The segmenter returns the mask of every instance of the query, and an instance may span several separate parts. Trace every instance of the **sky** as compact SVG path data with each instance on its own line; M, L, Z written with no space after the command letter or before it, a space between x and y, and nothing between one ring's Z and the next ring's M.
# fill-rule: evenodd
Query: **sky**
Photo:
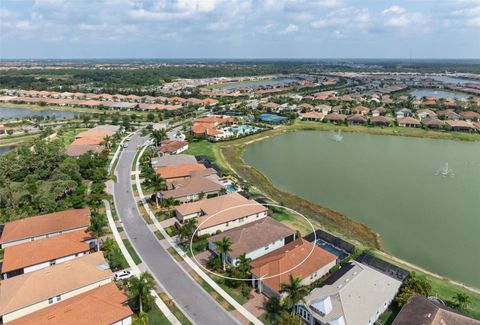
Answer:
M35 59L50 58L333 58L480 58L480 0L253 0L0 0L0 59L30 58Z

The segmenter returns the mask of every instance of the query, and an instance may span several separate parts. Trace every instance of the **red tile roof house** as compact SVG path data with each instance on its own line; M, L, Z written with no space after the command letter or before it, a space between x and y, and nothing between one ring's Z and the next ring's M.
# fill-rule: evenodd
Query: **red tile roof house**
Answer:
M327 114L324 119L325 120L329 122L336 123L336 124L343 123L346 119L347 116L343 114L335 113L329 113L331 114Z
M475 126L472 122L459 120L447 120L446 122L448 127L453 131L468 132L473 132L477 131Z
M204 164L194 163L189 163L185 164L175 165L155 168L155 172L160 175L163 179L168 180L183 180L191 177L191 173L195 171L199 171L207 169Z
M83 325L88 324L123 325L132 324L132 319L133 313L128 304L128 296L117 288L116 283L109 283L58 303L20 318L8 323L12 325Z
M480 121L480 114L476 112L472 111L466 111L464 112L460 112L460 114L465 120L469 121L476 122Z
M355 114L347 117L347 123L353 125L364 125L368 123L368 119L366 116L359 114Z
M300 238L280 248L251 262L253 279L254 278L252 285L268 297L280 297L284 295L280 292L282 283L289 283L289 276L300 278L303 285L308 285L319 279L329 272L332 267L336 265L337 261L337 256L320 248L316 245L301 238Z
M300 115L302 116L300 116L302 120L311 121L321 121L323 120L325 116L323 113L319 112L315 112L311 111L313 112L307 112Z
M228 230L219 234L214 235L208 239L208 246L211 251L217 254L215 242L227 237L232 241L231 251L227 253L226 261L231 265L235 266L238 261L238 257L245 253L247 258L254 260L271 252L295 240L295 233L292 229L270 217L262 219L237 228Z
M389 125L391 121L390 118L384 116L378 115L379 116L374 116L370 118L370 122L372 125L381 126L387 126Z
M182 223L186 220L193 218L197 218L198 231L195 235L200 236L207 234L214 234L218 231L223 231L242 226L251 222L257 221L267 216L268 209L255 201L247 199L238 193L232 193L212 198L206 199L191 203L186 203L176 207L175 212L176 218Z
M4 248L36 240L42 238L46 238L57 235L83 229L84 230L88 228L90 224L90 211L88 208L71 210L30 217L6 223L0 237L0 248Z
M181 202L187 202L199 200L204 197L217 196L224 190L224 186L220 181L218 176L215 170L211 168L203 170L190 172L191 177L186 179L175 181L167 181L168 190L161 191L157 193L159 200L171 198Z
M183 152L188 149L188 142L184 141L174 140L164 140L162 141L161 141L160 145L157 149L158 152L160 156L162 156L166 154L168 155L179 154Z
M6 323L44 309L50 306L69 299L91 290L112 282L112 273L104 257L102 252L96 252L66 262L4 280L1 283L0 298L0 320Z
M400 127L404 127L417 128L421 126L421 123L416 119L412 117L397 117L397 123Z
M368 107L362 106L356 106L351 109L352 114L356 114L367 115L369 113L370 109Z
M89 242L94 240L91 234L83 230L77 230L60 235L36 240L13 246L6 247L4 250L4 257L1 269L2 280L15 276L31 272L57 264L71 260L89 253L91 249Z

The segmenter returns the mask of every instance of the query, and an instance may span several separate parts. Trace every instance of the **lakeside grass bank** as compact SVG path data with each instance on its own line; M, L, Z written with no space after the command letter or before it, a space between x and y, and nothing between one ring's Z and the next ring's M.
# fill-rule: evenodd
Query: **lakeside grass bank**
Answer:
M480 141L480 135L448 132L439 132L417 129L391 128L380 128L357 126L338 126L314 122L298 122L292 125L279 127L265 132L240 139L226 142L212 143L205 141L191 142L191 151L200 154L214 155L215 162L221 167L223 171L235 174L252 185L254 191L264 195L280 203L304 214L311 219L315 226L330 232L362 248L371 250L374 254L391 263L415 272L420 276L431 282L433 294L445 301L451 301L456 293L464 293L470 297L470 306L462 312L476 319L480 319L480 294L478 290L466 287L447 278L435 274L399 259L382 250L378 235L367 227L336 212L303 199L290 193L283 192L273 186L269 180L256 169L246 164L242 158L243 152L248 144L275 136L294 131L332 131L340 129L346 132L353 132L383 135L417 137L464 141ZM293 224L287 220L285 222L297 229L302 229L301 225ZM301 224L303 220L296 220Z
M30 109L36 111L42 111L47 110L69 112L75 113L94 114L102 114L104 113L109 114L118 113L127 115L131 115L135 114L138 115L145 116L150 112L140 111L123 110L115 109L108 109L104 110L91 108L84 108L68 106L48 105L40 106L42 105L28 104L4 103L0 103L0 108L25 108Z

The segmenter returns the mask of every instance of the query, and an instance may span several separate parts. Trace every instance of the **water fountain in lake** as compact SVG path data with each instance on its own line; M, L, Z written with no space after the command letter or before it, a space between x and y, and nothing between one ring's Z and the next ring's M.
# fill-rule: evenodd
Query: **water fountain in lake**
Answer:
M343 140L343 136L341 131L340 129L338 130L337 131L332 133L330 137L333 140L339 142Z
M439 175L443 177L454 177L455 175L453 171L449 166L449 164L447 161L444 166L437 170L436 175Z

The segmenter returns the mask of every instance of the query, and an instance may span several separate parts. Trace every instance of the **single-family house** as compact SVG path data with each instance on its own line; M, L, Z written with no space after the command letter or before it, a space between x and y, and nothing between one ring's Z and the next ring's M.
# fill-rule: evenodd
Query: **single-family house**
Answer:
M112 282L73 297L27 315L9 322L10 325L61 325L65 324L72 325L96 324L113 325L131 325L133 313L128 304L128 296L117 288L116 284Z
M436 118L437 116L437 114L431 110L429 109L420 109L418 110L417 110L416 114L419 119L422 120L426 118Z
M224 231L244 225L261 219L267 217L267 213L268 209L255 201L247 199L237 192L228 194L206 199L195 202L183 204L175 207L175 214L177 219L182 223L186 220L193 218L197 218L198 231L196 235L201 236L205 234L214 234L218 231Z
M330 105L322 104L317 106L316 105L315 110L316 110L326 115L332 111L332 107Z
M87 208L81 209L69 210L42 215L29 217L22 219L9 222L5 224L0 239L0 248L4 248L32 241L78 230L86 230L90 225L90 210Z
M383 107L379 107L372 110L372 116L374 117L378 116L382 116L385 115L387 110Z
M368 123L368 119L365 115L359 114L355 114L353 115L349 115L347 118L347 123L353 125L364 125Z
M311 111L301 114L300 118L303 120L310 121L322 121L324 117L325 117L323 113L320 112Z
M351 113L353 114L357 114L364 115L364 116L368 114L370 110L368 107L363 106L359 105L361 106L356 106L351 109Z
M480 121L480 114L474 111L462 111L464 112L460 112L460 114L465 120L473 122Z
M379 317L388 307L396 295L402 283L401 281L364 264L352 260L352 262L344 266L331 276L327 278L322 287L313 289L310 294L305 297L302 302L296 306L296 312L299 314L306 324L312 325L316 324L325 325L337 324L336 325L373 325Z
M395 112L396 117L399 118L412 117L414 116L413 111L407 108L399 108L401 109L397 109Z
M342 123L346 121L347 116L343 114L333 112L326 115L324 119L325 120L332 123Z
M450 130L454 131L467 132L473 132L477 131L475 126L472 122L468 121L460 120L446 120L446 123Z
M165 140L161 141L160 145L157 149L158 152L160 156L164 155L168 155L179 154L187 150L188 148L188 142L184 141L174 140Z
M197 163L191 163L189 164L173 165L162 167L158 167L154 168L155 172L159 175L166 180L180 180L192 177L191 176L191 172L195 171L204 170L206 169L205 165Z
M152 168L166 167L169 166L187 164L192 164L197 163L196 157L192 155L182 154L178 154L176 155L166 155L159 157L155 157L151 159L151 164Z
M4 125L2 124L0 124L0 134L6 134L7 132L7 131Z
M373 116L370 118L370 122L372 125L384 127L389 125L391 121L388 117L380 115L376 115L378 116Z
M303 112L308 112L314 110L314 106L310 104L306 103L301 103L303 104L298 105L298 109L302 111Z
M183 202L195 201L203 198L207 198L213 196L218 196L225 188L218 176L216 170L212 168L208 168L208 169L192 171L189 178L179 180L167 181L167 185L168 189L158 192L157 195L160 200L172 198L178 201Z
M95 244L95 240L92 235L84 230L78 230L47 238L43 238L21 244L5 247L3 262L1 266L1 278L5 279L31 272L47 267L65 262L89 253L89 251L93 248L91 244Z
M437 129L441 128L445 126L445 122L435 117L427 117L421 119L421 122L425 127L433 129Z
M480 321L471 318L462 314L457 310L452 309L446 306L440 301L437 299L432 299L416 294L414 294L403 307L394 320L392 325L414 325L418 324L425 325L480 325Z
M444 109L446 110L442 110L435 112L437 113L437 117L443 119L455 120L459 120L463 117L461 115L457 114L454 110L450 109Z
M307 241L301 238L299 238L251 262L252 270L252 285L268 297L281 296L281 285L284 283L289 283L289 276L300 278L303 285L309 285L327 274L332 267L336 265L337 260L337 256L319 247L315 244Z
M78 295L107 284L112 281L112 273L101 252L96 252L59 264L32 272L10 278L1 282L0 298L0 316L3 323L9 322Z
M243 253L248 258L254 260L271 252L295 240L295 233L292 229L270 217L262 219L237 228L228 230L219 234L214 235L208 239L208 246L211 251L217 253L215 242L227 237L232 241L231 250L227 253L226 261L231 265L236 266L238 259Z
M404 127L417 128L421 126L421 123L416 119L412 117L397 117L397 122L398 126Z

